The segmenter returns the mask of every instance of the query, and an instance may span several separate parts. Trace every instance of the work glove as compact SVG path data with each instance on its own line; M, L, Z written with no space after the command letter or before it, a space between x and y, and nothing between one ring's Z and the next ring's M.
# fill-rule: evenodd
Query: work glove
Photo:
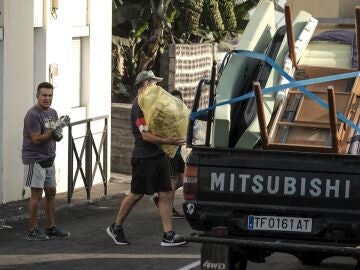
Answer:
M53 139L58 142L63 138L62 129L59 125L58 127L57 127L53 130L52 135Z
M62 128L69 125L70 123L70 117L67 115L63 116L60 116L60 117L56 122L54 126L54 129L58 128L59 126L62 130Z

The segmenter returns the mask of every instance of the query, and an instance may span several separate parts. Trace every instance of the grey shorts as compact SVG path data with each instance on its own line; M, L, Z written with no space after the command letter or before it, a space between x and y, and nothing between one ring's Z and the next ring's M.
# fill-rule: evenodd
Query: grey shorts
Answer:
M55 171L55 167L54 163L51 167L45 168L43 168L39 163L36 163L32 164L24 164L24 185L28 187L39 188L47 188L56 187Z

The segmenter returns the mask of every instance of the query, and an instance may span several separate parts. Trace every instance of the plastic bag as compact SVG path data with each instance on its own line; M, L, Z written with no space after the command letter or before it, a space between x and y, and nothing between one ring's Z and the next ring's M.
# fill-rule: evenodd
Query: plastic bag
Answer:
M139 107L142 109L149 131L158 136L166 138L170 137L185 138L188 124L188 117L190 112L182 100L175 97L159 86L149 86L139 95L138 100ZM174 145L164 145L160 145L161 149L170 157L174 157L177 150L178 146Z

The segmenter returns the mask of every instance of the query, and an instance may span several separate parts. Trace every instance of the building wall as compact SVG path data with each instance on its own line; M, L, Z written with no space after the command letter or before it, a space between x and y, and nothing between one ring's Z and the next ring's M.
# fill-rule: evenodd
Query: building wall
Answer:
M354 12L355 6L360 4L359 0L315 0L317 1L309 0L288 0L287 2L291 5L292 11L295 16L301 10L307 11L309 13L318 18L336 18L340 17L345 18L350 18L354 17Z
M89 91L86 97L87 107L87 113L88 117L94 117L99 116L99 110L102 115L109 115L108 122L108 132L107 136L108 148L108 170L110 173L111 139L111 60L112 18L111 14L112 8L112 1L94 0L90 0L89 11L90 15L89 20L91 26L90 29L90 35L88 47L88 53L91 57L88 58L89 62L87 66L90 69L87 71L89 76L88 85ZM91 127L95 133L101 132L103 128L103 121L96 121ZM100 142L101 136L102 135L98 134L93 137L96 142ZM101 178L98 170L95 178L98 182Z
M355 17L355 7L360 5L360 1L358 0L341 0L341 5L339 0L339 17L350 18Z
M3 43L3 56L2 61L3 67L2 71L3 75L2 86L2 101L1 112L2 124L1 131L2 155L2 170L0 173L3 183L3 201L5 202L22 198L23 167L21 162L22 130L23 118L28 108L32 106L33 102L33 98L34 42L33 13L28 11L34 10L33 5L33 1L13 0L3 0L4 32L4 40L0 42Z
M88 117L94 117L99 115L99 108L103 113L110 114L111 110L111 97L110 93L111 85L111 53L112 23L111 11L112 9L112 1L96 0L91 0L89 5L90 17L90 43L89 52L90 58L89 69L89 90L87 111Z
M69 17L73 14L74 4L72 0L64 0L58 1L59 6L54 17L51 13L52 0L0 0L0 26L4 27L4 40L0 42L0 107L1 111L0 122L0 148L2 155L0 155L0 204L15 200L22 199L23 183L23 166L21 160L21 154L23 119L27 110L36 103L35 93L37 85L41 82L50 80L50 65L57 66L58 74L52 82L54 86L53 108L57 110L60 115L68 114L73 121L104 115L110 115L111 111L111 9L111 0L80 0L87 3L88 13L88 24L74 31L73 22ZM83 37L83 70L81 102L80 107L72 108L71 98L72 94L72 38L79 35ZM63 192L67 190L67 130L64 129L64 139L57 146L56 171L58 192ZM34 5L44 7L40 10L34 11ZM96 176L94 183L100 182L101 178ZM77 186L83 186L82 181L77 181ZM30 195L27 189L25 197ZM108 143L111 137L108 132ZM77 130L83 132L84 128ZM34 28L34 16L36 20ZM96 132L96 123L94 128Z
M0 72L0 111L2 114L3 102L3 83L2 85L3 79L3 72ZM3 148L3 120L1 116L0 118L0 153L4 153ZM4 70L3 69L3 61L1 61L4 57L4 52L3 54L4 49L4 45L3 41L0 41L0 71ZM0 175L0 202L4 201L3 200L4 194L3 186L4 184L4 179ZM0 12L0 25L1 29L3 29L4 23L4 19L3 12ZM4 171L3 170L3 155L0 154L0 172ZM0 2L0 11L4 11L4 1L2 0Z

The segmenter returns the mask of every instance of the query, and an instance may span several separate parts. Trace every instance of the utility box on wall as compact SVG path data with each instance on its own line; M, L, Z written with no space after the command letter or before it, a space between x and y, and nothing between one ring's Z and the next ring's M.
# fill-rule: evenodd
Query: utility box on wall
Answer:
M55 87L59 86L58 85L58 64L50 64L49 67L49 79L51 84Z

